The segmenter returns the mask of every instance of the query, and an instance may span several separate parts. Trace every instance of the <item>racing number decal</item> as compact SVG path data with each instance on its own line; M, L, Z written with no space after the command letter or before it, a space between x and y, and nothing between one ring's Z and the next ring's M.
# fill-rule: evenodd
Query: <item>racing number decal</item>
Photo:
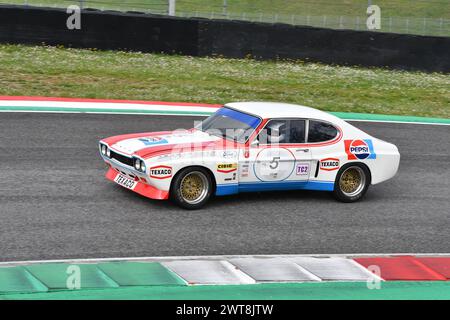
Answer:
M273 159L270 163L270 168L273 170L277 169L279 165L280 157L273 157Z
M287 179L293 172L295 168L295 157L289 150L282 148L265 148L259 152L256 158L253 166L255 175L260 181L281 181Z

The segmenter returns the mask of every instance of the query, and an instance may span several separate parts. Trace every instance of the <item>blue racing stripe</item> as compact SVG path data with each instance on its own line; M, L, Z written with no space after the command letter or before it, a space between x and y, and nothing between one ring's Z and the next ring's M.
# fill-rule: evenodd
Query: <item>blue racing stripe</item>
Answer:
M239 185L237 184L225 184L223 185L217 185L216 190L216 195L219 196L229 195L233 194L237 194L239 191Z

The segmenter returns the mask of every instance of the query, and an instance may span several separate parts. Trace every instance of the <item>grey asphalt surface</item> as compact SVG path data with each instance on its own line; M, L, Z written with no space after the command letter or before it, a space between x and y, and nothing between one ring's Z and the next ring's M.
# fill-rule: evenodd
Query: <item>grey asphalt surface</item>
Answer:
M364 200L358 203L346 204L337 202L327 193L303 191L244 194L214 199L205 209L198 211L185 211L166 201L156 201L144 198L105 180L106 167L98 155L97 143L100 138L125 133L192 127L194 117L183 117L116 115L59 114L0 113L0 261L52 259L192 255L355 253L439 253L450 252L450 127L412 124L353 123L358 127L377 137L394 143L398 146L402 156L399 173L393 180L371 187Z

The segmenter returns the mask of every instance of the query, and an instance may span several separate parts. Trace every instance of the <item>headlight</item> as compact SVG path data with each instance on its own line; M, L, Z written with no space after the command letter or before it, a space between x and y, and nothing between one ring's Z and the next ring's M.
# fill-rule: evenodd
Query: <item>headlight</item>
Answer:
M111 158L111 150L108 148L106 148L106 156L109 158Z
M136 170L140 171L141 169L141 161L139 159L135 159L135 161L134 166Z
M143 160L136 158L134 158L134 167L137 171L144 172L145 174L146 170L146 166Z
M107 149L106 145L103 145L102 143L101 148L101 153L104 155L106 155L107 151Z

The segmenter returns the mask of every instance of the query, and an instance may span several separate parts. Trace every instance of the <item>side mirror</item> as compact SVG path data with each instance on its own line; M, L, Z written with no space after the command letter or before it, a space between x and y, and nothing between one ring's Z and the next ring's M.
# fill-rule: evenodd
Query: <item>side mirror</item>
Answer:
M253 147L257 147L259 146L259 142L257 138L256 138L251 142L250 146Z

